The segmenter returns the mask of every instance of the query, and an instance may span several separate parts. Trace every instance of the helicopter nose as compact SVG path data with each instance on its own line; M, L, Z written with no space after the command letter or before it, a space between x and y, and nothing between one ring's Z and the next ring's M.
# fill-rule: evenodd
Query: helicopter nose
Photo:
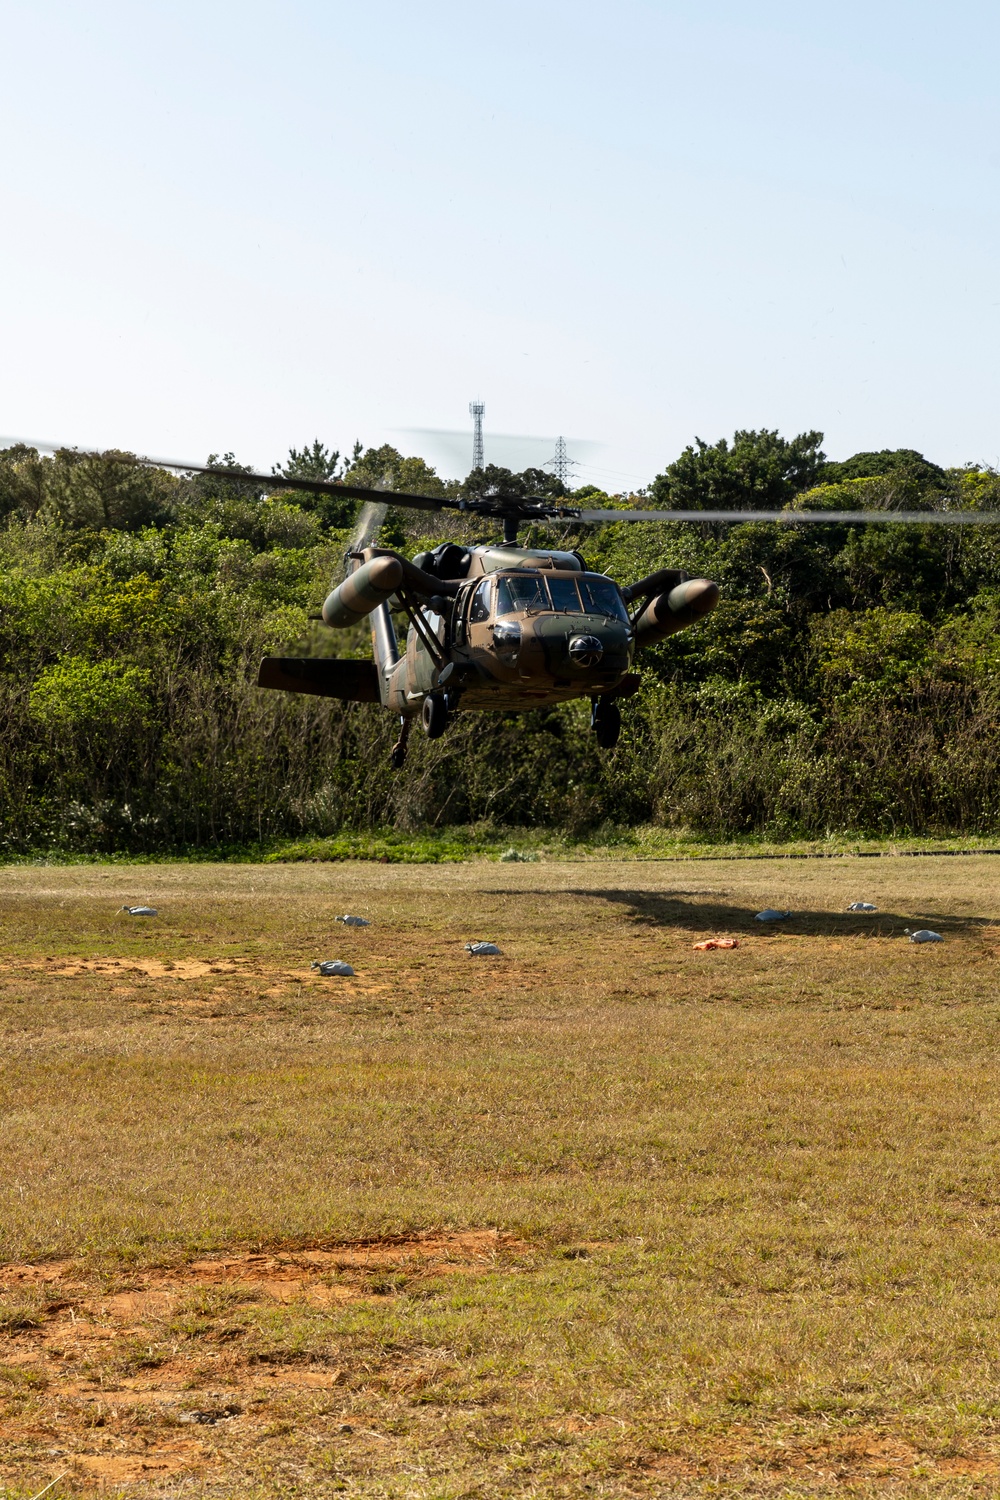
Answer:
M573 664L580 667L588 668L597 666L601 661L604 654L604 644L598 637L588 634L576 634L571 637L568 646L568 653Z

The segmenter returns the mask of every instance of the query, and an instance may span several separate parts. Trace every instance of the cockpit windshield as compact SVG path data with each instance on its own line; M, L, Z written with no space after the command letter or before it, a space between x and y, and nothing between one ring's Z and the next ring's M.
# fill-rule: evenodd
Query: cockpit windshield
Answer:
M551 608L556 611L570 613L580 612L582 608L577 590L575 579L564 577L550 577L546 579L551 600Z
M538 573L525 572L503 576L497 579L497 592L496 613L500 616L526 611L546 611L551 608L544 580Z
M587 573L575 578L549 576L525 570L497 577L496 614L501 617L512 613L551 611L566 613L597 614L627 622L628 616L619 591L610 579L598 574Z

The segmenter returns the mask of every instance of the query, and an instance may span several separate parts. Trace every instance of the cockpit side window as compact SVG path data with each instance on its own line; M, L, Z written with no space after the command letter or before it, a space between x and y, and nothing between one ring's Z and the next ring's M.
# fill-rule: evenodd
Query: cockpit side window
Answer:
M482 581L476 590L469 612L469 621L474 624L488 620L490 616L490 586L491 580L487 578Z
M610 579L594 574L584 574L579 581L585 612L604 615L624 621L628 620L627 612L618 589Z

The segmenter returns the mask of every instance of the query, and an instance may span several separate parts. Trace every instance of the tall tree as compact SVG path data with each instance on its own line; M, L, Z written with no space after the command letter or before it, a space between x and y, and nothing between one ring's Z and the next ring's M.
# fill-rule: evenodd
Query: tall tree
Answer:
M340 451L327 448L317 437L311 445L299 450L291 448L287 459L283 465L275 466L272 471L276 477L301 478L323 481L334 481L341 478L348 463L346 457L342 462ZM355 458L357 458L360 446L355 444Z
M487 464L484 468L472 470L461 487L461 493L470 498L493 496L507 498L523 498L540 495L552 498L560 498L568 493L565 485L553 475L540 468L528 468L520 472L515 472L501 466Z
M944 469L927 459L916 450L905 449L860 452L843 461L825 463L820 477L823 481L836 483L853 479L886 478L897 480L921 490L933 489L942 490L948 486L948 477Z
M736 431L731 446L725 438L711 445L698 438L652 482L649 499L656 508L688 510L729 509L763 510L779 509L817 482L825 457L820 448L824 435L817 431L803 432L790 440L782 438L776 430Z

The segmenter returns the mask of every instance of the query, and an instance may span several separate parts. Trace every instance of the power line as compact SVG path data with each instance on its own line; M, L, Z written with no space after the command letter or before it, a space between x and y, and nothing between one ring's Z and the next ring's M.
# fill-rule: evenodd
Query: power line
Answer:
M578 467L598 473L616 475L641 480L644 484L648 483L648 477L633 471L622 471L593 464L585 461L572 461Z

